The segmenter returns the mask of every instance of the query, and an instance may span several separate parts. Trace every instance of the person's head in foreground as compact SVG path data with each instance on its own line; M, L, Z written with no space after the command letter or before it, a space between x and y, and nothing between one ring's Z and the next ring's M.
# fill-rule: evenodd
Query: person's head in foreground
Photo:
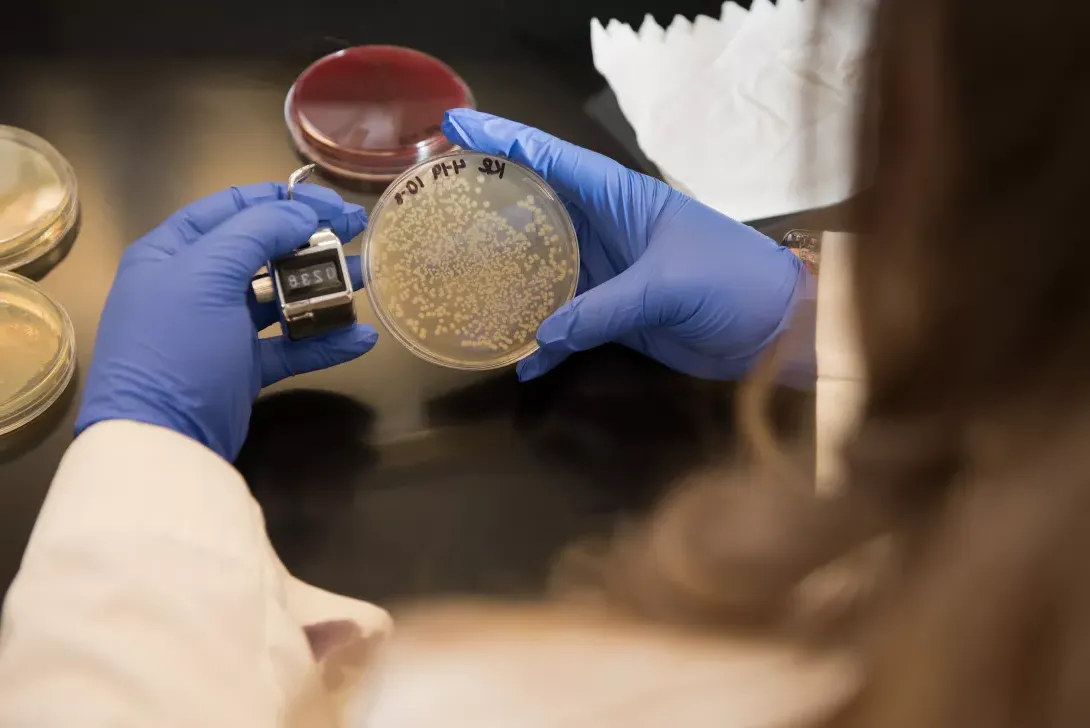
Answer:
M711 472L681 486L646 527L619 538L601 566L601 589L608 602L652 618L709 626L728 635L736 626L832 641L858 658L858 681L801 724L871 727L1070 726L1090 724L1090 349L1090 293L1085 260L1090 241L1080 216L1087 207L1090 152L1090 4L1073 0L880 0L877 11L857 164L869 190L859 203L860 220L872 235L857 241L854 266L859 332L868 377L865 410L845 452L846 482L836 496L815 499L812 483ZM848 602L816 609L807 589L828 566L844 564L857 590ZM480 622L480 633L531 634L545 622ZM626 708L598 713L597 725L643 725ZM707 695L738 689L727 682L702 686ZM742 725L701 713L702 725ZM585 636L583 651L592 656L604 647ZM662 697L647 692L646 709ZM794 700L789 688L778 699Z

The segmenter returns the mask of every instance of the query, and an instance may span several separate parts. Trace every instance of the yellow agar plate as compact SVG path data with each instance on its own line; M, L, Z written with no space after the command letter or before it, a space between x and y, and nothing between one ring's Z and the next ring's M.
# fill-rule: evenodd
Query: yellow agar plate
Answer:
M10 272L0 272L0 395L0 435L6 435L28 424L46 411L61 395L72 378L76 366L74 332L66 312L30 280Z

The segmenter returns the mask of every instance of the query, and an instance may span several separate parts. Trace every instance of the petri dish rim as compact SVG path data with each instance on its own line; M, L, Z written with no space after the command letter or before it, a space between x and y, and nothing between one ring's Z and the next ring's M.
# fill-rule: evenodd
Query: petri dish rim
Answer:
M314 60L298 75L285 96L284 109L285 123L296 149L309 161L313 162L334 175L353 180L374 183L387 183L399 178L404 171L456 148L439 132L412 145L416 153L406 166L399 165L397 170L367 169L367 159L380 162L406 156L404 152L409 146L385 150L349 151L341 154L349 159L338 158L337 153L322 149L335 150L342 146L317 129L301 112L296 112L293 101L299 83L319 65L359 49L366 49L378 52L397 51L417 56L442 69L462 92L464 108L476 108L476 100L468 83L448 64L429 54L410 47L391 44L372 44L341 49ZM354 156L360 159L355 163L350 159Z
M373 310L385 329L400 343L421 359L440 366L465 371L488 371L502 368L518 362L538 350L539 346L535 339L505 355L483 362L468 362L444 356L424 347L417 341L403 332L378 296L376 287L372 285L371 259L373 252L372 233L377 227L375 223L400 187L400 182L419 174L419 168L459 157L481 154L470 150L458 150L433 157L411 167L396 178L382 194L372 209L369 223L364 233L363 249L360 257L364 287ZM571 262L577 274L573 276L569 291L564 295L564 302L570 301L577 292L581 257L576 230L567 209L555 192L542 177L528 167L503 156L505 162L525 174L543 196L557 206L566 227L569 241L573 241Z
M72 380L76 369L76 355L75 332L71 319L63 308L30 279L9 271L0 271L0 288L18 288L41 304L46 311L55 316L59 327L60 346L40 376L22 393L5 402L0 402L0 436L8 435L29 424L48 410L62 395Z
M0 252L0 271L15 270L31 263L54 250L72 229L77 218L78 202L78 186L74 171L67 159L51 144L40 136L18 127L0 125L0 140L20 144L42 155L53 167L64 189L65 195L60 204L48 215L41 218L21 233L0 241L0 245L10 248L8 252Z
M289 133L296 148L306 161L312 162L333 175L344 179L370 183L390 183L400 177L402 172L363 171L346 167L343 161L333 159L316 148L309 142L292 122L291 91L285 101L284 114ZM416 145L418 149L417 155L409 168L413 168L425 162L436 158L428 147L428 142L421 142Z

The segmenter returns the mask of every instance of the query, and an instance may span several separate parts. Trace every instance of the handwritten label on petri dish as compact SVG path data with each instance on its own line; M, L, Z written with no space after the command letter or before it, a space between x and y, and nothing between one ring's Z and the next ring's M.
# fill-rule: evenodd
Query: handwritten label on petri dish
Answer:
M449 161L440 162L432 166L432 180L438 180L440 176L447 177L453 174L458 175L466 166L465 159L454 159ZM406 181L403 188L394 194L394 198L398 205L404 204L407 195L415 195L423 189L425 184L423 179L418 175ZM505 161L485 156L477 170L481 173L490 176L495 175L502 180L507 166Z
M461 170L465 169L466 163L464 159L455 159L438 163L432 166L432 173L433 181L439 179L440 175L444 177L448 177L452 174L460 174Z
M415 176L405 182L402 190L395 193L395 200L398 205L404 204L407 195L415 195L424 188L424 180L419 176Z
M506 167L505 162L487 157L482 160L482 164L478 169L481 173L489 175L497 175L502 180Z

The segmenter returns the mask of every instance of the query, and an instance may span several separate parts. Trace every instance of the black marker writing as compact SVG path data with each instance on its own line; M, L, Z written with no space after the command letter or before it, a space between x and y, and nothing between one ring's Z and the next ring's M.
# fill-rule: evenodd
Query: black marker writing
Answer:
M405 191L412 195L416 194L425 186L423 181L418 175L414 178L409 180L406 184ZM399 206L404 204L404 192L397 192L395 195L395 200Z
M482 166L477 169L482 173L489 175L497 175L502 180L505 170L505 162L487 157L483 159Z

